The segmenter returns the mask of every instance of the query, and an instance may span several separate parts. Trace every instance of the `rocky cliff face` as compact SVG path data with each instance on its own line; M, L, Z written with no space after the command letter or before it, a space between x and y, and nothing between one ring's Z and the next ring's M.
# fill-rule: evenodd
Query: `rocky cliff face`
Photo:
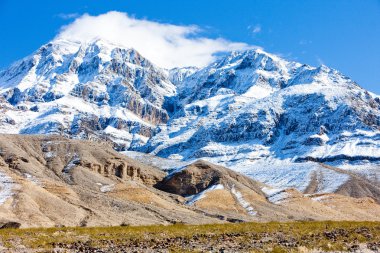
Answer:
M320 151L321 147L331 146L350 140L347 135L356 133L363 138L370 138L369 135L378 135L380 128L380 102L354 82L337 71L324 66L317 68L285 61L258 50L234 54L185 78L179 89L177 103L181 104L181 110L173 116L167 127L162 127L161 132L150 140L148 150L163 156L169 156L176 151L186 159L217 155L218 151L212 154L210 149L205 149L207 145L218 144L257 142L255 146L267 147L277 156L284 158L301 157ZM377 145L366 144L373 151L377 151ZM237 148L230 151L240 153ZM220 150L220 155L226 155L224 151ZM360 154L360 144L357 148ZM183 153L177 151L187 150Z
M128 147L132 141L143 142L151 136L156 124L166 123L170 117L163 107L165 97L176 95L175 86L170 82L168 73L154 65L134 50L122 48L100 40L83 45L67 41L57 40L43 46L32 55L16 63L6 70L0 73L0 83L4 109L3 122L12 124L13 132L29 134L38 133L56 133L83 138L100 138L109 137L122 148ZM3 125L3 129L11 126Z
M319 171L317 161L348 169L362 168L356 171L377 181L379 177L380 139L380 99L363 89L353 81L336 70L323 66L317 68L284 60L260 50L232 53L232 54L186 77L178 86L178 94L176 102L179 106L166 126L159 126L159 131L139 150L160 156L184 160L205 159L243 172L267 183L282 186L295 186L302 190L302 180L309 181L313 172ZM289 173L281 175L295 180L276 180L279 174L272 174L280 167Z

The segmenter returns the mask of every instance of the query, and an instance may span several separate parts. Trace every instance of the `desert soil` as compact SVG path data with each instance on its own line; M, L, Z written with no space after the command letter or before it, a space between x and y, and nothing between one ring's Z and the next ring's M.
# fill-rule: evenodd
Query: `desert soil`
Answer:
M180 224L167 226L122 227L82 228L18 229L5 229L0 231L1 245L1 252L378 252L380 248L380 222L292 222L284 223L272 222L267 223L216 224L208 225L184 225Z

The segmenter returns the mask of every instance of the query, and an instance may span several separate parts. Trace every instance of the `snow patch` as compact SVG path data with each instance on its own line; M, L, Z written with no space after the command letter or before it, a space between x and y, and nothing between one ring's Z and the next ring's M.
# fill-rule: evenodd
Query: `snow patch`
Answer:
M241 206L246 210L249 215L253 216L257 215L257 213L253 208L243 197L241 193L242 192L237 191L234 186L233 186L231 190L232 193L236 198Z
M41 184L37 177L34 176L28 173L24 173L25 178L31 182L36 185L41 186Z
M266 87L262 87L257 85L253 85L245 94L244 92L243 96L259 99L270 96L273 92L274 91L272 88Z
M114 190L115 186L114 184L106 185L99 184L101 185L100 190L103 194L104 193L110 192Z
M44 155L45 158L52 158L56 156L56 153L52 151L48 151L50 152L46 152Z
M325 134L315 134L310 136L309 138L315 139L313 138L318 138L324 141L325 142L329 141L329 137L324 133Z
M5 173L1 172L0 173L0 205L4 204L14 193L12 190L15 184L11 177L7 176Z
M142 163L145 164L155 167L159 168L160 170L167 171L171 174L178 172L186 166L192 163L194 161L183 161L176 159L167 158L163 158L156 156L139 152L133 151L122 151L121 153Z
M266 161L258 162L249 166L241 163L233 166L228 166L231 168L249 176L254 179L272 187L272 188L277 189L295 188L301 192L304 192L312 180L317 180L318 184L317 193L334 193L338 188L349 180L350 176L331 169L326 168L317 163L311 162L295 163L288 161L273 159L269 159Z
M262 190L265 193L268 200L270 202L274 204L280 204L286 200L289 196L289 194L282 189L277 189L273 188L263 187Z
M329 195L322 195L321 196L317 196L310 198L314 201L319 202L324 202L332 197L328 196Z
M194 195L193 195L186 197L190 200L187 200L185 204L190 206L192 205L201 199L205 197L208 192L215 190L220 190L224 189L224 186L221 184L218 184L211 186L206 189L205 190Z

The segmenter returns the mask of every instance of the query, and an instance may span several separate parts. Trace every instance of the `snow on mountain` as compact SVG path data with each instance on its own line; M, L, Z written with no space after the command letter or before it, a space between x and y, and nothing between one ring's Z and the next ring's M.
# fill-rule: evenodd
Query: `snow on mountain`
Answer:
M260 50L251 50L243 52L236 52L186 77L178 87L177 102L180 106L166 125L160 126L158 131L141 150L162 157L190 160L202 158L242 172L268 184L273 184L277 187L296 187L303 191L312 174L320 171L317 161L344 168L348 164L366 164L365 169L374 169L379 176L380 156L380 100L363 89L350 79L333 69L323 66L317 68L284 60ZM326 191L332 191L344 183L344 177L332 176L326 172L332 182L327 182ZM280 167L288 173L281 173L283 180L278 181L275 167ZM335 179L339 179L335 186L330 186Z
M172 83L177 86L183 83L183 80L197 71L198 71L198 68L196 67L185 67L181 68L174 68L169 70L169 78Z
M39 48L34 54L19 61L0 73L0 133L40 134L60 134L74 138L110 140L118 150L134 150L172 159L167 168L201 158L241 172L276 188L295 187L304 192L312 179L320 181L317 192L333 192L348 180L346 174L325 169L320 163L329 164L364 176L376 182L380 177L380 100L378 96L363 89L350 79L339 72L325 66L315 67L288 61L258 49L232 53L201 69L192 67L167 70L154 65L133 49L121 47L100 39L86 44L62 40L55 40ZM168 163L152 158L154 163Z
M83 44L62 40L56 40L43 46L32 55L14 64L7 70L0 72L0 92L2 96L2 110L0 130L5 133L42 134L56 133L79 138L101 138L110 137L120 148L127 147L132 143L144 142L151 136L156 124L164 123L170 118L163 106L165 98L176 95L176 88L170 81L167 72L154 65L133 49L128 49L119 47L103 40L97 40L87 44Z

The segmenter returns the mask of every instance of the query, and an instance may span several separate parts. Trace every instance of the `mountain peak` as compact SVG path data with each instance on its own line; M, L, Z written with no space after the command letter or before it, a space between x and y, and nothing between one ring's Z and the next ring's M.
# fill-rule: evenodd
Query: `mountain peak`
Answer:
M259 167L280 163L285 169L298 168L301 174L305 176L305 161L330 162L338 166L351 163L364 157L372 165L379 161L380 100L361 88L353 81L339 72L324 65L316 67L289 61L259 49L233 52L200 69L191 67L167 70L156 66L133 49L113 44L106 40L98 39L84 43L57 39L41 47L33 54L0 73L0 85L1 105L5 112L0 117L0 131L27 134L59 134L77 138L111 140L117 149L138 149L165 157L176 157L185 160L200 158L252 173ZM272 175L261 170L255 174L266 179Z
M220 59L213 64L219 67L226 65L237 63L239 63L242 61L250 62L251 65L255 62L260 61L268 61L281 63L285 64L288 63L288 62L281 58L275 55L265 52L263 49L259 48L256 48L252 49L237 51L233 51Z
M103 39L99 39L84 43L57 39L40 48L32 55L22 61L16 63L6 70L0 73L0 95L11 105L7 107L16 109L20 107L27 111L5 116L7 122L14 122L13 129L20 133L56 133L84 138L89 135L100 136L105 135L112 136L119 147L124 147L133 142L138 143L145 140L153 131L156 124L168 121L168 115L163 106L165 98L176 94L175 86L170 82L167 71L154 65L132 48L121 47ZM102 122L93 123L98 120Z

